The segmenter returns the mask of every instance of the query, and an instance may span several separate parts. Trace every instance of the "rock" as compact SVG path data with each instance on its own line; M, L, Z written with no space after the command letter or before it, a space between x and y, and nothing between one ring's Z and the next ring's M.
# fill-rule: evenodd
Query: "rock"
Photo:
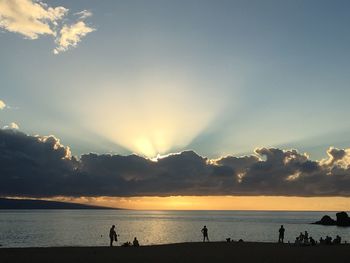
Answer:
M347 213L345 212L340 212L336 214L337 219L336 224L339 226L350 226L350 219Z
M346 226L350 226L350 219L347 213L345 212L340 212L336 214L337 220L332 219L331 217L327 215L323 216L321 220L314 223L312 224L329 225Z
M329 225L336 225L336 221L331 218L330 216L326 215L324 216L323 216L321 220L314 223L314 224Z

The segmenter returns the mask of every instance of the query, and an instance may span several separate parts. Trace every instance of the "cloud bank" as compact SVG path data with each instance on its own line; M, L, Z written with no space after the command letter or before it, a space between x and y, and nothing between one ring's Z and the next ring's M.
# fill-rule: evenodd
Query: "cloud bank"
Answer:
M295 150L285 150L274 148L257 148L254 154L240 157L228 156L213 160L200 156L192 151L186 151L176 154L172 154L154 161L135 155L124 156L118 155L99 155L91 153L82 155L79 159L71 155L70 149L61 144L58 138L51 136L29 136L15 129L2 129L0 133L0 195L5 196L49 197L58 196L112 196L119 197L142 196L205 195L237 195L320 196L350 196L350 149L342 149L330 148L327 153L329 157L320 161L311 161L306 154L302 154Z
M0 0L0 27L10 32L16 33L20 34L26 38L33 40L38 38L42 35L48 35L54 37L57 46L53 51L56 55L60 52L65 51L72 47L76 47L83 37L87 34L96 30L87 25L82 21L93 14L86 10L76 13L79 15L78 20L74 23L66 24L69 9L61 6L57 7L51 7L41 1L29 0Z

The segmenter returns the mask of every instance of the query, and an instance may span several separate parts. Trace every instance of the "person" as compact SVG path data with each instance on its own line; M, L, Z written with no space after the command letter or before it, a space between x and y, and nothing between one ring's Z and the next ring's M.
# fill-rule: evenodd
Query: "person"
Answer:
M310 239L305 237L304 240L304 244L305 246L309 246L310 244Z
M134 237L133 244L134 247L139 247L139 242L136 237Z
M305 231L304 236L304 243L307 243L308 241L308 233L309 232Z
M110 247L114 246L113 245L113 242L116 241L117 243L117 235L115 229L115 225L111 225L113 226L111 227L109 235L110 239Z
M333 239L333 244L340 244L341 242L341 238L338 234L334 240Z
M309 238L311 246L315 246L316 244L316 242L314 238L310 236L310 238Z
M131 247L131 245L132 245L130 241L128 241L124 243L120 246L123 247Z
M201 231L203 235L203 241L204 243L206 239L209 243L208 233L208 230L206 226L205 225Z
M299 239L301 243L303 242L304 238L304 234L301 232L300 231Z
M285 230L282 224L279 230L279 236L278 243L284 243L284 236Z
M324 244L325 241L324 240L322 236L319 241L320 244Z

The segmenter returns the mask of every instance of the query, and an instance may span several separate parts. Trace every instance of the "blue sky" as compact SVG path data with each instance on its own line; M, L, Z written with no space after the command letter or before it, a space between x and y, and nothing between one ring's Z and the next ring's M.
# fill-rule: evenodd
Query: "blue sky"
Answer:
M77 19L75 13L86 9L93 14L84 20L85 26L94 30L84 35L75 47L70 47L57 54L52 53L58 45L50 34L42 34L36 39L30 39L22 34L1 28L0 70L1 88L0 97L9 107L0 111L1 127L14 122L26 133L44 135L53 134L60 138L62 143L70 146L74 155L89 152L137 153L149 156L191 149L204 156L217 157L222 155L251 153L257 147L295 148L310 153L313 159L321 159L329 146L344 148L349 146L348 100L350 96L349 82L350 34L348 27L350 20L350 3L346 1L89 1L47 1L46 5L53 7L62 6L69 10L69 19Z

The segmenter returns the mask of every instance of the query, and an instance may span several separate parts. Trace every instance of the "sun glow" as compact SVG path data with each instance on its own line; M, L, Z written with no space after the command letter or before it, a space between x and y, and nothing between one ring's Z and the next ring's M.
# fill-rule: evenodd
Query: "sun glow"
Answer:
M344 197L295 197L273 196L171 196L167 197L84 197L76 198L60 197L52 198L52 200L56 200L104 206L130 209L151 210L275 210L308 211L348 211L350 204L350 198Z
M157 153L155 148L151 142L146 138L135 139L134 149L136 149L136 152L144 155L150 157L154 157Z
M208 94L207 99L199 101L197 93L206 91L199 89L198 85L185 78L177 77L173 78L164 74L148 74L136 81L119 81L101 88L106 91L93 94L83 97L80 103L86 106L80 108L79 119L87 128L135 153L151 158L185 147L200 133L219 112L222 104L218 102L212 94Z

